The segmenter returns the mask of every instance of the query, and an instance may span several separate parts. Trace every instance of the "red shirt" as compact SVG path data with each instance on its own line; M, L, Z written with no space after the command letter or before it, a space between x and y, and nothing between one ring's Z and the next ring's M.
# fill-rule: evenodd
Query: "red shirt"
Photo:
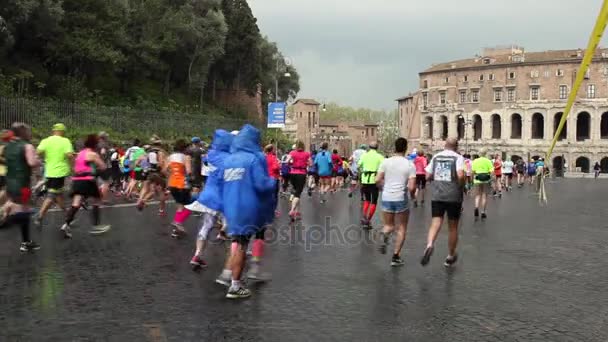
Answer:
M502 161L498 160L495 160L494 163L494 172L496 176L501 176L502 174Z
M340 167L342 164L342 159L339 154L332 154L331 157L332 162L333 166L333 171L337 172Z
M266 155L266 159L267 163L269 176L272 178L277 179L280 177L280 167L279 162L275 154L273 153L267 153Z
M293 150L295 151L290 152L291 162L291 167L290 174L307 174L307 168L310 157L310 153L305 151L297 150Z
M426 173L425 168L427 167L428 163L427 158L424 156L418 156L414 159L414 163L417 175L425 175Z

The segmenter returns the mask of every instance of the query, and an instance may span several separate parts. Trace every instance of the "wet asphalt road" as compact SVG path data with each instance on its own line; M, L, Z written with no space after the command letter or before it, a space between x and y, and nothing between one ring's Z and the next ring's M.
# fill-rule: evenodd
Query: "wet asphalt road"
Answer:
M205 256L211 267L198 273L192 271L188 263L193 251L197 219L191 217L187 225L191 233L185 240L170 239L167 219L159 219L154 206L139 214L133 207L104 209L102 221L112 223L113 229L104 236L88 236L88 213L81 211L73 241L64 241L59 234L60 214L52 214L43 231L33 233L43 248L32 256L18 253L19 229L0 229L0 341L388 341L392 339L400 341L608 341L608 279L603 262L607 259L608 223L606 216L607 181L563 180L548 184L549 205L543 208L529 189L518 189L490 203L488 221L473 223L471 198L467 202L460 233L459 262L455 268L447 271L442 264L447 251L445 230L440 236L434 257L426 269L419 265L430 217L430 207L413 209L404 253L405 267L390 268L390 254L379 255L373 236L359 229L359 200L349 200L344 192L334 195L326 206L320 206L316 197L304 199L302 223L294 227L286 222L287 203L282 203L283 214L269 236L266 271L272 273L272 282L251 285L254 293L250 299L236 302L224 299L225 288L213 282L223 264L223 246L214 244Z

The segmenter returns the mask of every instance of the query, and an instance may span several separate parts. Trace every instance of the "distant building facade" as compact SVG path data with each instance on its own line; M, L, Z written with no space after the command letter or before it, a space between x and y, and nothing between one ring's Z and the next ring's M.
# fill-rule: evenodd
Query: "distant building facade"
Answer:
M523 48L513 46L505 48L485 49L482 55L474 58L438 64L419 73L419 88L414 94L398 99L400 131L421 147L436 150L441 149L446 138L453 137L460 139L462 149L474 153L484 146L489 152L525 158L537 156L544 156L556 131L576 76L577 71L584 54L583 50L568 50L537 52L525 52ZM566 164L570 171L590 172L595 162L600 162L604 172L608 172L608 49L597 49L589 70L586 74L575 103L549 163L556 169L562 169Z
M372 123L354 122L350 123L344 122L334 122L322 120L320 108L321 104L315 100L311 99L298 99L292 106L287 120L292 125L286 125L287 133L295 132L294 136L296 140L303 141L308 151L318 150L323 142L328 142L330 151L336 149L342 156L349 156L356 147L362 144L378 138L378 124Z

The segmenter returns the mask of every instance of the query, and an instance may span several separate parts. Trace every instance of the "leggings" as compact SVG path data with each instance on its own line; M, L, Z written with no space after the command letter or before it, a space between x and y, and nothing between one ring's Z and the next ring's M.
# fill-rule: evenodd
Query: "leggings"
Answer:
M217 216L207 213L203 213L202 220L203 222L198 234L198 240L208 240L208 237L210 232L213 228L215 225L217 218Z

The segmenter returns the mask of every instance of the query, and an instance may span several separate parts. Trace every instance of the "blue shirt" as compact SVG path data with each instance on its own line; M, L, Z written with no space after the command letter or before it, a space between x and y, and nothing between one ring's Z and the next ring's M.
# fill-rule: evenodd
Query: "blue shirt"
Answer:
M328 151L322 150L315 156L314 163L316 165L318 174L319 176L324 177L331 176L332 174L333 165L331 159L331 155Z

